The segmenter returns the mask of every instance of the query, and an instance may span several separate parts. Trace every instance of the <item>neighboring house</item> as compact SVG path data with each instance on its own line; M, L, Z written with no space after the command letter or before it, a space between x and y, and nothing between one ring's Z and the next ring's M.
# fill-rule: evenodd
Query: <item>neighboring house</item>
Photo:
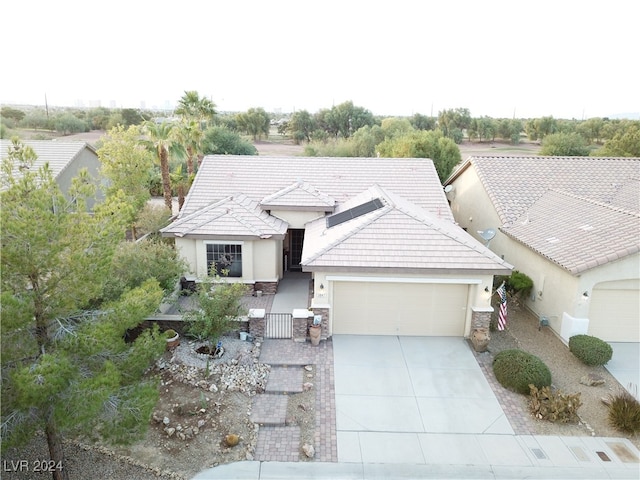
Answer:
M47 163L62 192L67 196L72 183L72 179L77 176L82 169L86 168L91 177L98 178L101 165L95 149L85 142L79 141L47 140L22 140L22 143L32 148L37 156L34 168L38 168ZM10 140L0 140L0 160L4 160L12 143ZM92 208L96 202L103 198L103 192L99 190L94 198L87 200L88 207Z
M176 246L195 276L204 277L213 268L226 272L229 281L242 282L266 293L274 293L286 270L312 272L314 293L310 308L317 315L322 315L324 337L335 333L368 334L469 336L474 326L490 317L490 292L494 275L509 274L512 267L456 225L432 162L428 159L367 158L325 158L242 156L206 156L203 161L177 220L161 231L164 236L175 238Z
M490 228L497 232L489 244L491 249L533 279L534 287L525 305L539 316L549 319L551 328L566 341L572 335L586 333L607 341L640 342L640 158L556 157L504 157L472 156L456 169L444 184L457 223L480 241Z

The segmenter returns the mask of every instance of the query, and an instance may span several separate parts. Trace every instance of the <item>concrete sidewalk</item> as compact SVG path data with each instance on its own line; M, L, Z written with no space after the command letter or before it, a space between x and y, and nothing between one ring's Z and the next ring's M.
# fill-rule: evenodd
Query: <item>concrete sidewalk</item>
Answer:
M424 460L418 463L403 463L401 456L397 458L398 463L354 463L298 462L241 462L219 466L200 473L193 480L224 480L319 479L486 479L512 479L516 478L557 479L640 479L640 453L628 440L619 438L489 435L475 435L419 434L419 447ZM397 445L396 449L400 450L407 446Z
M310 273L296 272L286 272L283 278L279 283L277 292L274 296L270 311L274 313L291 313L295 309L306 309L309 305L309 284L311 277Z

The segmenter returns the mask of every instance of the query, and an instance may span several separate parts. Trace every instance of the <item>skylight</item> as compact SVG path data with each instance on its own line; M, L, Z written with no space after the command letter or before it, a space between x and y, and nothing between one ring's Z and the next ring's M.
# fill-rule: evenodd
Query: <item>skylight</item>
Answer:
M383 207L382 201L378 198L377 198L360 205L327 217L327 229L341 224L350 220L374 211Z

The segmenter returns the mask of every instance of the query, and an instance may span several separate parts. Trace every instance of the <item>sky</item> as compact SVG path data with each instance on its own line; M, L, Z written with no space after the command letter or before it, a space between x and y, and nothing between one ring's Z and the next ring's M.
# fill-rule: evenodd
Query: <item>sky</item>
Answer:
M430 115L449 108L468 108L473 116L532 118L551 115L557 118L584 118L640 113L640 38L638 34L640 3L636 0L578 1L570 0L385 0L236 0L124 1L23 0L4 2L0 10L3 19L0 34L3 49L0 77L0 104L44 105L45 95L49 106L92 106L144 108L171 108L188 89L213 100L219 111L242 111L259 106L270 112L317 111L349 100L377 115L408 116L417 113Z

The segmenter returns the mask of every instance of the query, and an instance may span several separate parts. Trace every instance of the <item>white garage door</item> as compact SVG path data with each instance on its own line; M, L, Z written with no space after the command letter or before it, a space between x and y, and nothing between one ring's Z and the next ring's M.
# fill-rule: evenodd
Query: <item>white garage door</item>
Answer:
M333 285L333 334L340 334L443 336L463 336L468 292L468 285L447 284L394 283L378 282L342 282L336 281Z
M627 281L607 282L596 285L592 291L588 331L589 335L595 336L603 340L611 342L640 342L640 280L629 280Z

